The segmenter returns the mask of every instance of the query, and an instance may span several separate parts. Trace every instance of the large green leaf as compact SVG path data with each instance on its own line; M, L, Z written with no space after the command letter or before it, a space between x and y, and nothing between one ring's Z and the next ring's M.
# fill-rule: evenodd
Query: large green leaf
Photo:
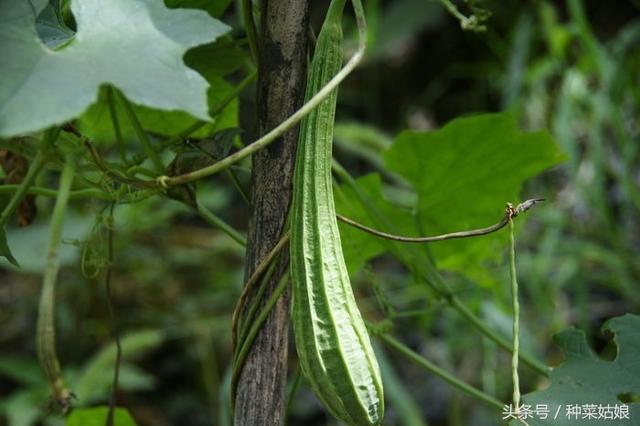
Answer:
M584 333L575 329L569 329L555 336L556 343L564 352L565 362L553 370L550 377L551 383L547 389L525 395L523 400L531 414L526 420L530 426L538 425L542 426L552 424L558 426L581 424L597 426L625 426L640 425L640 403L627 404L629 417L625 419L623 404L620 399L630 395L640 396L640 316L628 314L609 320L602 329L615 334L614 340L617 347L617 357L611 362L599 358L588 345ZM543 417L544 407L550 410L545 421ZM512 420L512 425L521 424Z
M100 84L114 84L133 102L147 107L165 110L182 110L202 120L209 120L207 98L208 85L205 79L184 64L182 57L189 48L213 41L230 30L227 26L211 17L205 11L169 9L159 0L116 0L105 2L94 0L74 0L71 5L79 29L72 41L59 51L48 50L36 36L35 18L47 5L47 0L0 0L0 50L4 54L0 66L0 137L8 137L64 122L78 116L97 98Z
M550 135L545 131L526 133L518 128L515 117L509 113L497 113L456 119L437 131L429 132L406 131L400 134L393 145L383 155L387 167L407 179L414 187L418 195L416 214L424 234L429 235L484 227L496 223L502 217L506 202L517 202L524 182L544 170L560 162L563 157ZM502 255L505 242L500 235L494 234L479 238L448 241L430 245L440 267L451 270L463 271L479 278L483 276L481 261ZM526 198L539 197L553 198L552 194L528 194Z

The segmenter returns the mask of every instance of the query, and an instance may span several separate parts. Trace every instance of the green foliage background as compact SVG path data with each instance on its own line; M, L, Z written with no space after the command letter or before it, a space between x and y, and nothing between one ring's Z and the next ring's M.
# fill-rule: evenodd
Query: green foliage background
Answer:
M523 351L549 365L558 365L571 353L580 355L556 371L578 375L637 365L637 342L636 329L619 335L621 359L611 366L617 348L600 329L605 320L639 310L640 246L640 18L638 2L553 1L459 3L462 13L482 15L481 7L492 12L484 32L465 32L440 3L421 0L365 1L370 29L366 61L340 88L334 155L356 180L337 175L335 193L338 212L369 225L405 235L433 234L490 225L500 219L505 202L545 196L547 201L516 222ZM229 425L228 386L231 355L230 316L242 286L244 248L182 204L159 196L116 207L113 291L124 355L118 399L139 425ZM344 250L359 306L369 321L392 320L392 334L419 354L505 403L511 398L509 355L479 333L426 282L437 267L454 295L502 337L510 337L510 306L505 233L426 247L390 243L341 225ZM73 199L65 223L58 288L58 352L69 387L78 395L77 408L107 403L115 354L103 283L105 233L104 200ZM228 1L175 0L166 5L204 10L221 25L198 41L162 27L162 13L149 17L160 30L181 40L183 48L143 52L179 60L188 47L201 43L171 67L181 78L147 80L157 98L139 98L120 85L156 149L220 104L252 69L237 8ZM47 416L47 387L35 357L35 322L52 199L38 196L36 222L25 229L9 224L6 241L23 269L3 261L0 273L0 425L64 425L63 417ZM153 62L136 49L122 49L123 37L75 52L82 64L60 74L66 78L25 96L10 97L8 78L0 86L0 113L24 126L51 111L59 115L30 131L73 118L77 128L91 138L110 162L140 160L139 176L153 175L153 166L128 119L122 102L117 109L124 145L118 146L110 123L104 83L117 81L111 71L133 84L141 63ZM385 425L500 425L500 413L462 394L379 343L377 349L389 401ZM40 0L39 37L57 52L32 49L15 61L3 61L2 75L24 75L35 54L59 58L81 18ZM221 174L198 184L198 201L237 229L245 230L248 209L229 175ZM222 129L243 128L236 145L253 141L254 89L252 85L192 137L210 137ZM302 380L288 407L288 424L334 425ZM87 155L80 188L109 188ZM550 381L522 365L522 393L545 389ZM573 390L557 387L553 374L549 390L532 394L531 401L549 401ZM38 186L55 188L60 161L58 157L37 180ZM33 158L34 138L19 143L5 139L0 145ZM109 63L100 78L86 79L89 55ZM161 153L164 165L189 149L171 142ZM233 168L238 184L248 189L250 161ZM181 84L184 70L199 72L192 94ZM347 53L356 45L354 23L346 18ZM638 376L628 386L627 402L638 402ZM313 2L313 25L320 21L326 2ZM297 370L292 348L289 389L295 389ZM557 348L551 336L573 325L587 332L565 331ZM43 62L31 76L51 71ZM117 16L121 2L112 2L111 16ZM60 97L80 102L59 107ZM68 424L83 424L80 411ZM619 319L609 323L614 331L623 328ZM596 360L590 344L605 360ZM24 115L36 103L39 111ZM3 127L2 136L16 131ZM0 33L14 30L3 24ZM89 84L90 94L77 81Z

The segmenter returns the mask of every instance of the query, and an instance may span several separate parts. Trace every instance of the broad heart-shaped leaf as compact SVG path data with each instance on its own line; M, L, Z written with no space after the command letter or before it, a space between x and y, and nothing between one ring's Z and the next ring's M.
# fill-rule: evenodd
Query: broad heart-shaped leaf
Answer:
M570 329L555 335L556 344L564 351L565 362L554 369L550 376L551 383L547 389L528 394L523 397L523 403L530 406L533 415L525 420L532 426L544 426L548 425L565 426L580 424L598 426L625 426L640 425L640 403L628 404L628 418L624 418L620 397L626 395L640 396L640 316L629 314L609 320L602 329L614 333L617 347L617 355L614 361L606 361L599 358L589 346L582 331ZM549 411L547 419L543 421L540 408L546 407ZM510 424L514 426L521 424L513 420ZM602 418L606 411L608 417Z
M67 419L66 418L65 426L104 426L106 423L108 407L103 406L101 407L74 409ZM136 422L132 418L127 410L123 408L116 408L114 414L113 426L136 426Z
M45 128L77 117L97 98L100 85L111 84L117 87L134 103L156 109L184 111L202 120L209 120L207 100L207 82L199 74L185 66L182 57L189 48L212 41L229 31L228 27L200 10L167 9L161 0L72 0L72 8L78 27L74 40L58 51L48 50L36 36L35 19L47 4L47 0L0 0L0 50L3 56L0 66L0 137L8 137Z
M480 115L456 119L439 130L428 132L405 131L396 138L395 142L383 155L387 167L407 179L414 187L418 195L417 210L416 214L424 234L429 235L486 227L499 221L503 214L507 202L518 203L523 182L559 162L564 158L549 134L545 130L526 134L518 128L514 115L510 113ZM463 272L481 280L486 276L482 268L482 261L501 256L506 240L498 232L484 237L446 241L430 245L440 268ZM527 198L552 198L552 194L527 194Z

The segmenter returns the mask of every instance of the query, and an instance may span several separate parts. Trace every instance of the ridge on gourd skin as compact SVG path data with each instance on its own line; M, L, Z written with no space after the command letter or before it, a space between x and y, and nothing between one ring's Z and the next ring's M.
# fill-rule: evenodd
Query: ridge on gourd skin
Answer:
M316 395L331 414L348 425L361 426L381 424L384 413L384 402L381 375L364 322L356 304L343 256L334 205L331 172L333 131L337 94L335 89L325 100L302 121L296 161L291 222L291 274L293 282L293 306L292 311L294 334L301 368ZM339 71L342 65L342 39L341 18L345 0L333 0L317 41L315 53L310 68L305 98L309 99Z

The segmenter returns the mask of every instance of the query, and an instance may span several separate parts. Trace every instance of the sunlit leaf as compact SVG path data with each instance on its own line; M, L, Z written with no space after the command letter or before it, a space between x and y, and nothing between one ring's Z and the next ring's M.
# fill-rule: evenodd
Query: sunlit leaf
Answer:
M156 109L184 111L199 119L209 120L207 98L208 85L204 78L184 65L182 57L189 48L211 42L230 30L227 26L199 10L167 9L161 1L147 0L117 0L106 2L94 0L74 0L71 5L79 30L69 44L57 51L48 50L37 37L34 26L36 17L48 5L45 0L24 1L18 0L0 0L0 51L4 52L0 67L0 136L6 137L45 128L78 117L97 97L100 84L112 84L118 88L134 103Z

